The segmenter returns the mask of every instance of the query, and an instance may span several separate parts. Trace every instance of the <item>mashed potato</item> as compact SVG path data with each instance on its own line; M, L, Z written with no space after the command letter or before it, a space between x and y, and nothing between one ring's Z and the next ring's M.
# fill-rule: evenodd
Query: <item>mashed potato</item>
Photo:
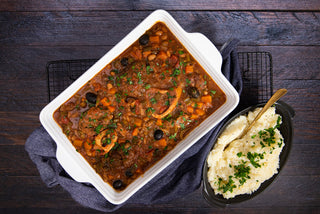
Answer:
M281 125L281 116L275 113L275 108L272 107L267 110L243 138L235 140L255 117L262 108L256 108L253 112L249 112L247 116L240 116L231 123L219 137L213 149L210 153L207 160L208 166L208 180L211 186L214 190L215 194L222 194L224 198L229 199L241 194L250 194L258 189L262 183L270 178L278 172L279 164L279 156L284 145L283 138L277 128Z

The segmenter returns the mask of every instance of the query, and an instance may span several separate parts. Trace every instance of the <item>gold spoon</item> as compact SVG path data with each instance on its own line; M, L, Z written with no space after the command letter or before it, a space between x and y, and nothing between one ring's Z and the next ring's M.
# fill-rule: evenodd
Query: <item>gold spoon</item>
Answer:
M268 101L263 108L258 114L248 127L244 130L240 136L235 139L239 139L246 135L246 134L253 126L256 122L263 114L266 110L270 107L284 95L288 92L287 91L286 89L278 89Z

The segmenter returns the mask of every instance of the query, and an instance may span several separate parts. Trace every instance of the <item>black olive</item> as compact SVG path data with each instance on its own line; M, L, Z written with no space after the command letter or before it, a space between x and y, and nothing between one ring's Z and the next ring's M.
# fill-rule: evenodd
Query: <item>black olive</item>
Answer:
M96 104L97 96L97 95L91 92L89 92L86 94L86 98L88 102L92 104Z
M116 179L113 183L113 188L115 189L119 189L123 187L124 186L123 182L119 179L117 181Z
M142 45L147 45L149 41L149 35L145 34L143 35L139 38L139 43Z
M187 90L187 91L190 97L191 96L193 98L198 98L200 95L200 93L196 87L189 87Z
M125 58L122 58L120 62L122 66L127 66L128 64L128 58L124 57Z
M160 140L163 136L164 132L163 134L163 131L158 129L158 131L157 129L154 133L154 139L156 140Z
M130 170L132 169L127 169L125 173L126 176L128 177L132 177L133 175L132 171Z

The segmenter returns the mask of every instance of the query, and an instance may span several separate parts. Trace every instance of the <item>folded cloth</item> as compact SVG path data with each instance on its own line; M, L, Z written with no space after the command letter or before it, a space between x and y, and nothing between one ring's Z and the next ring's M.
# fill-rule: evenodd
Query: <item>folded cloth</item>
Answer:
M226 119L225 119L205 135L196 143L176 160L149 182L128 200L124 203L119 205L114 205L109 202L90 184L76 182L67 174L56 159L56 144L43 127L39 127L30 135L25 144L25 148L28 153L31 160L35 163L43 181L48 187L52 187L58 185L62 186L65 190L71 194L72 198L83 206L106 212L110 212L115 210L126 204L134 203L143 204L163 203L186 195L194 191L200 187L202 176L202 168L207 155L213 144L213 139L217 134ZM237 53L236 49L238 40L231 40L222 47L221 52L223 58L222 71L225 76L240 94L242 89L242 82Z

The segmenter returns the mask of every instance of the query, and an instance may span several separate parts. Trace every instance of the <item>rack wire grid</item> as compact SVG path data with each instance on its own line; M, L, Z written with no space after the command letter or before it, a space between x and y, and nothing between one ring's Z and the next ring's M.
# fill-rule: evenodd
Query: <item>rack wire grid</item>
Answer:
M243 82L243 88L239 106L246 107L259 103L265 102L272 96L273 90L272 55L268 52L239 52L238 56ZM51 61L47 63L48 87L48 97L49 101L53 100L58 95L81 75L91 67L98 59L80 59L78 60L67 60Z

